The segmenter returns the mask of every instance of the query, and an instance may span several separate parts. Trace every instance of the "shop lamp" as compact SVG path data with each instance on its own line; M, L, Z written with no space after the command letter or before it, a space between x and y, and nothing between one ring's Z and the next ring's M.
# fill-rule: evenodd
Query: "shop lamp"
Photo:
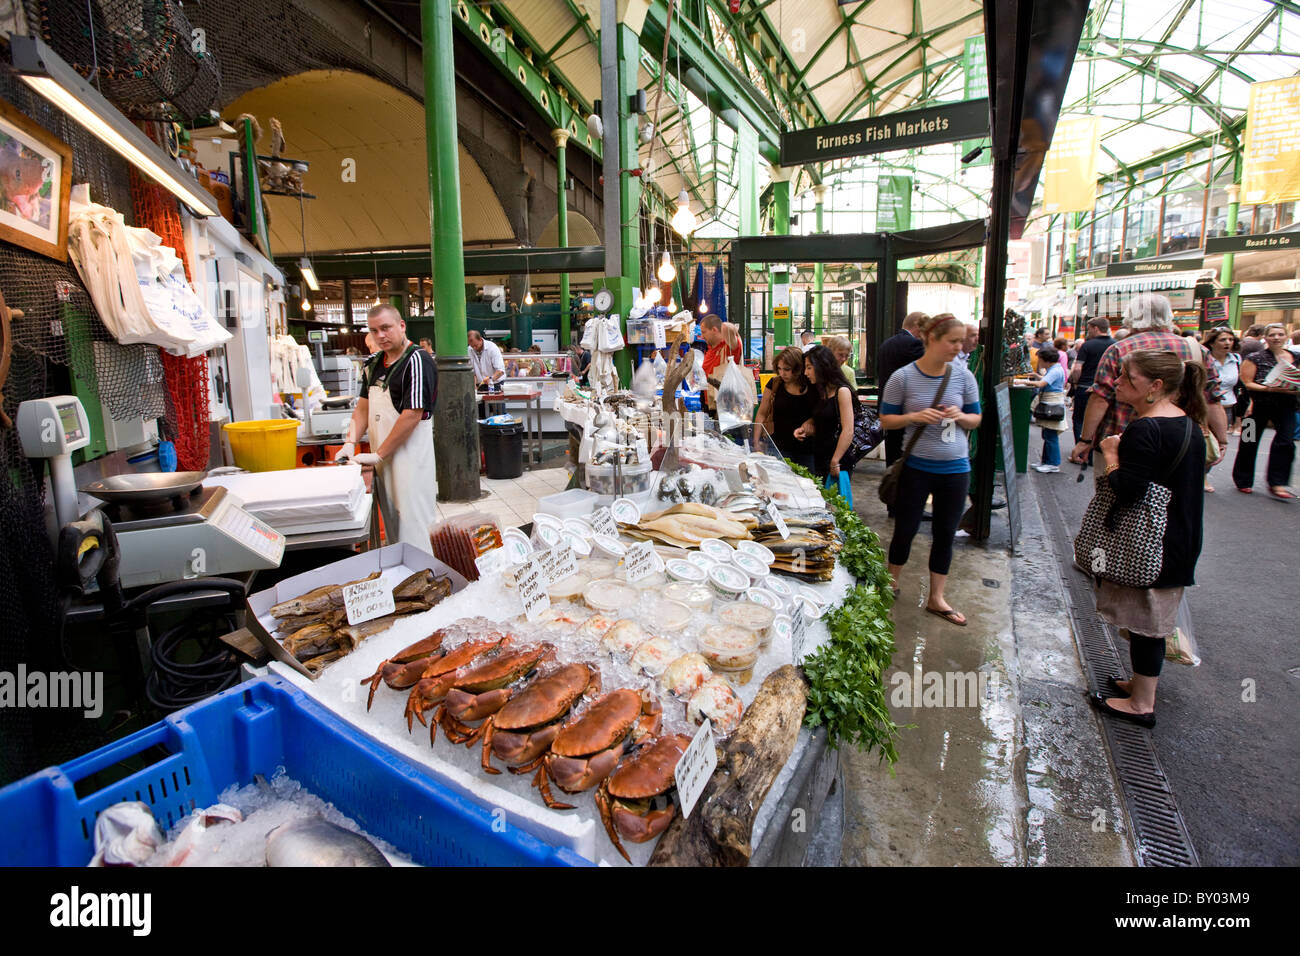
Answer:
M200 216L217 217L219 213L216 199L182 171L169 156L37 37L13 35L10 40L11 63L21 79L36 92L66 113L147 176L168 190Z
M696 218L690 210L689 197L686 190L682 189L678 198L678 208L671 220L671 225L675 231L684 236L689 236L694 230L696 226Z
M663 282L672 282L676 276L676 270L672 263L669 251L664 251L657 273L658 278Z
M532 294L530 289L526 294L524 298L524 304L531 306L534 302L534 298Z
M299 265L302 277L305 282L311 291L316 292L320 291L319 283L309 259L305 256L300 259Z
M647 291L645 296L647 303L651 306L658 304L661 300L661 291L658 286L651 286Z
M669 300L666 307L670 313L676 313L676 307L674 299L670 296Z
M309 299L303 298L301 301L301 312L307 313L311 311L312 305Z
M707 314L709 310L707 302L701 298L700 304L699 302L698 310L701 316Z

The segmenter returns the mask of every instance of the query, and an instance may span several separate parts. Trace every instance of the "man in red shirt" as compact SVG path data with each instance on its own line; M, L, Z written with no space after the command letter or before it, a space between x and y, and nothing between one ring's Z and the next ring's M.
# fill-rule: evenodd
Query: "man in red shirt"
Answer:
M1123 359L1132 352L1146 349L1176 352L1187 361L1199 361L1206 369L1207 426L1219 443L1221 460L1227 449L1226 416L1218 394L1219 377L1214 363L1205 361L1203 348L1194 339L1182 336L1173 330L1173 315L1168 299L1160 295L1143 292L1133 298L1125 310L1124 326L1131 333L1108 347L1098 364L1091 389L1078 442L1070 455L1070 462L1083 463L1103 438L1122 433L1132 416L1132 408L1116 400L1115 387L1121 375Z
M738 333L735 327L724 323L717 315L709 314L701 319L700 326L702 336L709 347L703 359L702 367L709 384L707 395L706 407L716 415L716 402L717 390L726 371L726 360L730 355L738 365L743 365L743 354Z

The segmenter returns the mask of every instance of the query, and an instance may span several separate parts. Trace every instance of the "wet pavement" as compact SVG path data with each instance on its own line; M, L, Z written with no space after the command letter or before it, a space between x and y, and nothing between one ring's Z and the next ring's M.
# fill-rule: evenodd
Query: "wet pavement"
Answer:
M1033 497L1025 504L1026 529L1017 558L1008 553L1005 518L996 517L993 537L986 544L959 538L945 596L968 619L968 627L959 627L923 611L928 589L929 522L923 523L902 576L902 594L894 608L897 649L885 681L891 711L902 730L899 762L892 773L872 755L843 751L843 838L840 863L847 865L1127 865L1133 863L1108 762L1095 721L1083 697L1084 681L1063 607L1059 576L1044 542ZM855 507L886 545L893 527L875 493L882 462L864 462L854 480Z

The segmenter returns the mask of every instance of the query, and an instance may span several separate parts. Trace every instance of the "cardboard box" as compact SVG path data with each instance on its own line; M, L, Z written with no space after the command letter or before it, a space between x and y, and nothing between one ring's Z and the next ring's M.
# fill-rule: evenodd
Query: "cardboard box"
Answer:
M458 572L426 552L406 543L399 543L381 549L362 553L284 580L274 587L249 596L246 601L247 627L272 657L311 679L317 679L299 661L286 651L274 634L275 621L271 614L271 607L325 585L344 584L365 578L374 571L381 571L395 585L408 576L420 570L431 569L436 576L451 578L453 594L463 590L469 583Z

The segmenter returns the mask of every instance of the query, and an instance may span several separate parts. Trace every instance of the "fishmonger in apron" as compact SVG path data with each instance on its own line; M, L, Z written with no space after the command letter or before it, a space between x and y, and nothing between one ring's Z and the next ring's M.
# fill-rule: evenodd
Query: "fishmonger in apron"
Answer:
M430 553L430 529L436 521L436 476L433 437L433 420L431 416L419 422L398 449L377 466L375 488L389 543L405 542ZM368 427L370 446L378 450L393 429L400 415L393 404L387 383L397 377L401 364L417 360L412 356L418 347L411 343L400 358L387 371L382 384L371 384L367 394L369 418Z

